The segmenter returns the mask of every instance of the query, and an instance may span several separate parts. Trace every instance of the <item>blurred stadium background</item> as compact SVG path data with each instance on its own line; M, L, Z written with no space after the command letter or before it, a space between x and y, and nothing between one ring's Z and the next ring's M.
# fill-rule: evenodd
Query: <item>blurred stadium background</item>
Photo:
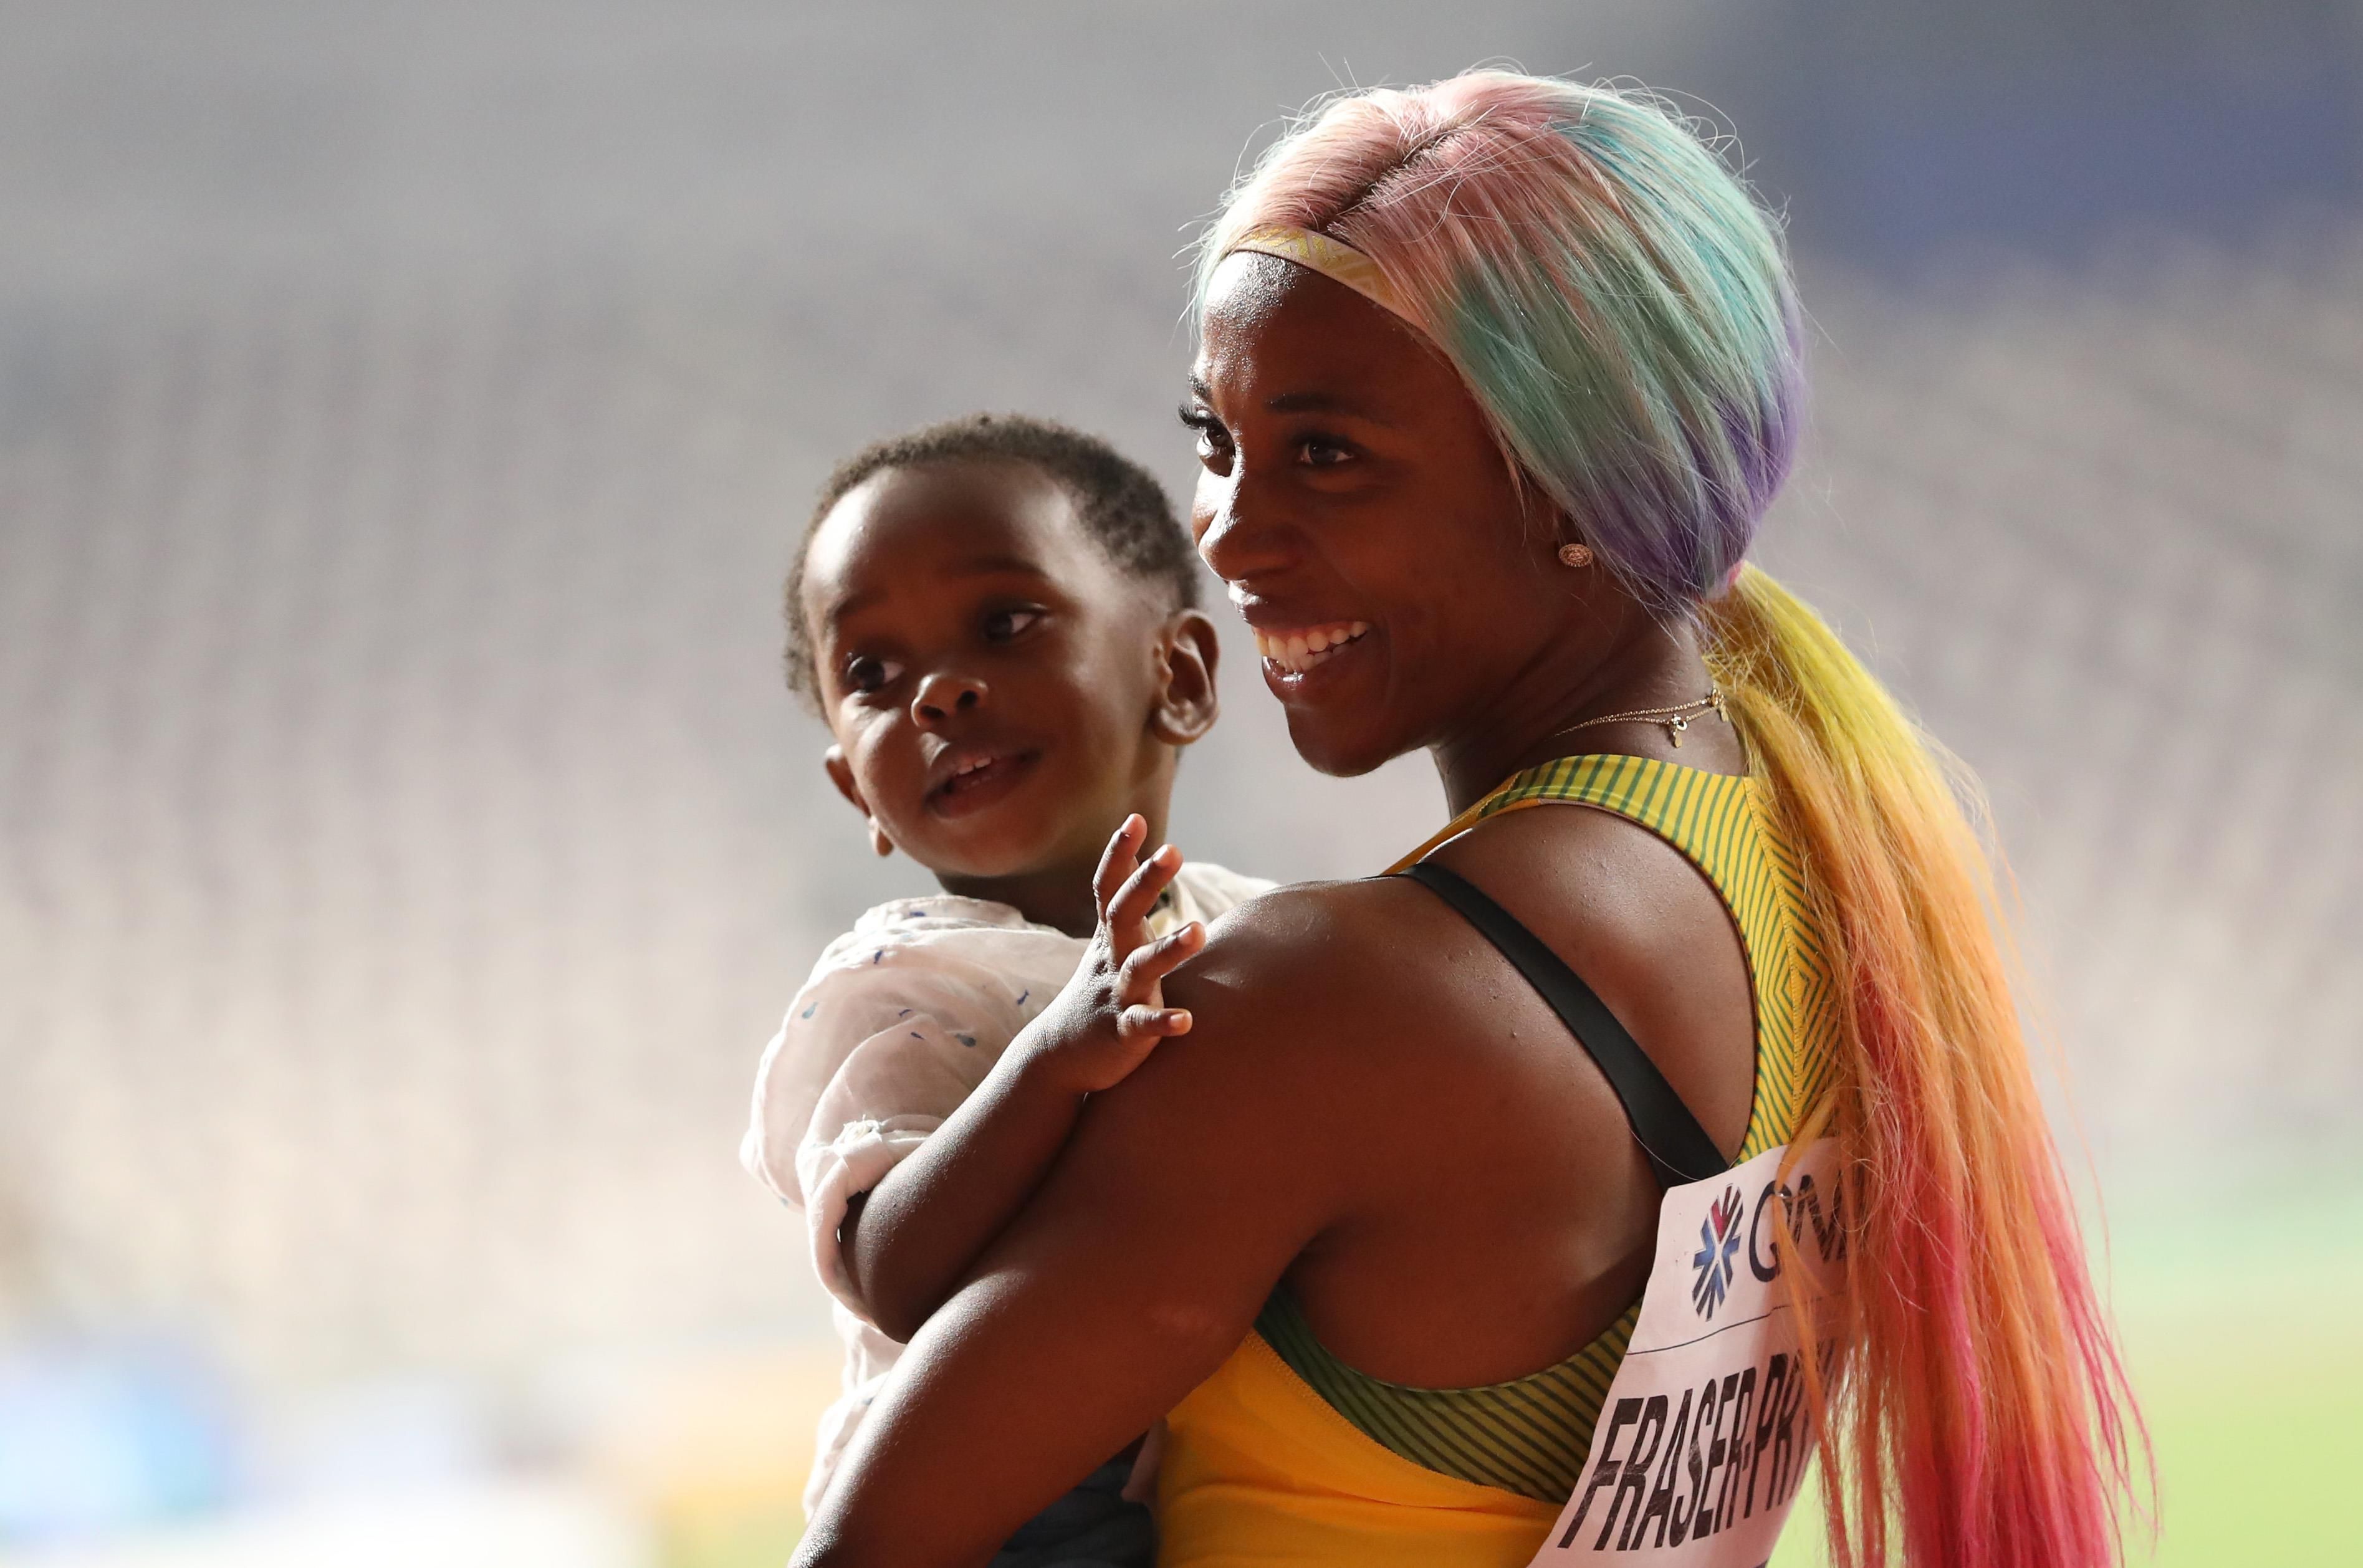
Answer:
M2363 28L2352 4L1997 4L1941 13L1856 0L867 7L512 0L382 6L0 5L0 1564L62 1568L406 1563L729 1568L780 1561L833 1358L792 1224L734 1163L755 1054L819 944L912 870L871 859L815 764L820 734L780 689L775 582L830 460L874 435L982 406L1045 412L1113 436L1184 488L1193 464L1170 413L1186 359L1178 252L1260 127L1338 84L1424 80L1485 59L1679 89L1741 129L1753 179L1789 210L1815 330L1816 429L1761 553L1836 615L1994 791L2080 1138L2113 1219L2112 1275L2166 1472L2161 1562L2333 1561L2352 1542L2330 1489L2363 1380L2348 1303L2363 1278L2351 1163L2363 1120ZM1432 827L1439 797L1418 758L1350 783L1314 778L1236 664L1226 724L1186 770L1177 836L1188 850L1280 878L1361 873Z

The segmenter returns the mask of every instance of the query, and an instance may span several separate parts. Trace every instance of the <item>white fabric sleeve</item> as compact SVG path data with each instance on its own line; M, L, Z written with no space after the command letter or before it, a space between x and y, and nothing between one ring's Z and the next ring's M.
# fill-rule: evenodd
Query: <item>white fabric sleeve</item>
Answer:
M795 1151L838 1073L866 1042L880 1039L879 1060L861 1080L865 1100L843 1120L882 1119L921 1110L948 1116L937 1088L924 1073L918 1081L919 1100L906 1101L891 1068L897 1053L882 1042L914 1016L926 1014L966 1037L989 1043L994 1056L1016 1027L1004 1017L1011 1010L993 996L994 977L897 933L858 930L830 944L765 1049L759 1067L740 1158L752 1176L792 1207L805 1208L808 1197L797 1175ZM933 1055L945 1048L937 1043L899 1055ZM979 1082L991 1059L969 1070Z
M837 1299L867 1320L866 1308L852 1288L836 1237L851 1202L920 1146L981 1083L1017 1030L1065 983L1082 942L1015 922L1004 927L916 912L896 921L874 917L830 946L765 1053L741 1157L761 1182L804 1214L815 1274Z
M803 1199L815 1272L835 1297L867 1322L870 1315L847 1273L837 1234L855 1197L871 1190L899 1163L917 1150L979 1084L993 1060L926 1013L913 1013L857 1045L825 1088L794 1154L794 1174Z
M1273 889L1276 884L1267 879L1242 875L1207 861L1186 861L1175 881L1179 894L1178 922L1194 919L1210 922L1241 903Z

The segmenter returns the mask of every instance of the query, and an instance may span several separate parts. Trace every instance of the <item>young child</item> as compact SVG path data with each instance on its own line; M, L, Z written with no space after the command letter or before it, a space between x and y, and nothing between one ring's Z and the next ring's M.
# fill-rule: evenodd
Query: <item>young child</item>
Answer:
M1156 1010L1156 979L1197 949L1204 922L1271 885L1160 850L1134 873L1133 856L1162 836L1179 752L1216 720L1215 629L1196 607L1196 560L1188 536L1153 478L1098 440L1030 418L974 416L873 446L843 464L826 484L787 585L790 683L813 699L832 731L824 766L882 856L900 849L933 874L943 893L880 905L828 946L761 1059L742 1158L757 1177L805 1215L812 1254L847 1352L842 1397L825 1417L804 1503L810 1517L901 1349L1039 1177L1089 1089L1108 1087L1187 1019ZM909 1161L985 1080L1012 1042L1068 984L1088 955L1104 981L1093 1043L1067 1029L1047 1115L1006 1112L1012 1094L979 1097L1005 1143L963 1150L957 1170ZM1147 1510L1119 1497L1129 1466L1118 1458L1014 1537L996 1562L1148 1563L1154 1550ZM1105 911L1119 951L1092 938ZM1123 977L1112 966L1153 943ZM1129 1003L1125 1041L1110 1021ZM1027 1059L1016 1052L996 1085Z

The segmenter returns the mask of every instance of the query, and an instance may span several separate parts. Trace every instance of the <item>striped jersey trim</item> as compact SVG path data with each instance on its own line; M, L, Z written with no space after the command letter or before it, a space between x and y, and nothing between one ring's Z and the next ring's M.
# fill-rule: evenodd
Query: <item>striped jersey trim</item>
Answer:
M1741 937L1756 998L1758 1067L1741 1162L1789 1140L1826 1084L1830 1063L1832 988L1827 969L1803 922L1803 890L1795 857L1771 829L1757 782L1638 756L1589 756L1559 759L1516 776L1454 823L1459 830L1504 812L1551 803L1573 803L1610 811L1651 830L1692 860L1718 891ZM1441 1474L1557 1505L1572 1494L1604 1397L1623 1357L1641 1305L1636 1298L1608 1330L1564 1361L1526 1376L1483 1387L1431 1389L1390 1383L1348 1366L1318 1342L1292 1293L1283 1286L1272 1293L1255 1328L1291 1370L1366 1436L1399 1455Z

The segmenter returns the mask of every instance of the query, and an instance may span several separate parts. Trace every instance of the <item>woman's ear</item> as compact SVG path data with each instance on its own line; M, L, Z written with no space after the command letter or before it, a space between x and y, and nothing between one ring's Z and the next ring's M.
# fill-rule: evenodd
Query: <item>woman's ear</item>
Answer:
M1161 641L1161 681L1150 719L1151 734L1163 743L1179 746L1191 745L1209 733L1219 713L1215 678L1220 647L1213 622L1197 610L1183 610L1172 615Z
M840 745L831 745L824 754L824 769L839 792L866 820L873 849L882 857L891 856L895 846L867 805Z

